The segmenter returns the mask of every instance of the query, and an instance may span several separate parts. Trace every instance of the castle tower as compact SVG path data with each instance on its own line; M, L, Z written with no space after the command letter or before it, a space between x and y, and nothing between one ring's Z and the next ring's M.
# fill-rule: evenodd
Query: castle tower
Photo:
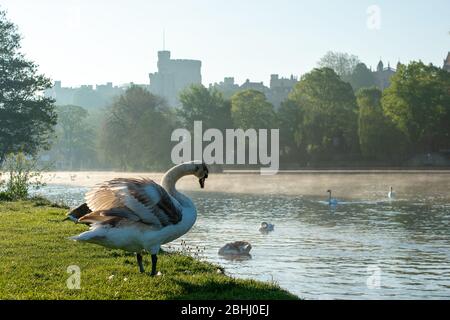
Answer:
M377 66L377 70L378 72L382 72L384 69L384 65L382 61L380 60Z
M446 59L445 61L444 59L444 62L443 69L449 72L450 72L450 53L449 51Z
M157 62L158 70L159 72L163 72L167 70L171 55L169 51L163 50L165 51L158 51L158 64Z
M150 84L150 91L155 94L165 98L168 104L174 107L179 105L178 97L180 92L192 84L201 84L201 61L197 60L177 59L172 59L170 51L166 50L158 51L157 72L149 74Z
M375 72L373 72L374 78L375 76L376 83L379 89L382 90L386 89L390 84L390 78L395 74L395 70L391 68L390 63L388 63L388 68L384 69L384 65L380 58L379 64L378 62L377 68Z

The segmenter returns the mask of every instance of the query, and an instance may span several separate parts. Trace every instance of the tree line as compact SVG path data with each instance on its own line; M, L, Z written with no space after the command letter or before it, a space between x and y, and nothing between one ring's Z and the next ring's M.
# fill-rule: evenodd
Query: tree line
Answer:
M416 154L450 151L450 73L432 65L426 65L421 62L412 62L407 65L399 65L396 73L391 80L391 86L382 92L374 86L355 88L329 67L317 68L304 75L278 110L274 109L262 92L251 90L240 91L227 100L218 90L196 85L188 88L180 94L181 107L177 109L168 108L163 100L140 88L131 88L106 111L106 120L103 125L101 141L103 157L120 168L129 170L152 169L167 166L171 149L170 134L176 128L182 127L193 131L194 121L202 121L204 130L211 128L222 130L229 128L254 129L280 128L280 144L281 162L286 167L325 165L329 166L382 165L400 165Z

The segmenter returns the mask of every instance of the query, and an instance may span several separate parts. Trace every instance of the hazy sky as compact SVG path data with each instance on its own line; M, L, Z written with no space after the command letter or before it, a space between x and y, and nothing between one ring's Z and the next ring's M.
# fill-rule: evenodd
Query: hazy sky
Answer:
M24 38L22 43L25 54L38 63L42 72L56 80L63 80L63 85L98 84L111 81L117 84L129 82L148 83L148 73L156 71L157 51L162 49L163 28L166 34L166 48L172 52L172 57L198 59L202 61L203 84L220 81L227 76L233 76L240 83L248 79L268 83L270 74L277 73L283 76L300 75L311 70L328 50L349 52L357 55L369 66L375 67L380 57L394 66L399 58L403 63L416 58L441 66L450 48L450 0L371 0L270 0L99 0L0 0L0 7L7 10L9 19L17 24ZM380 8L381 18L377 24L376 14L367 11L372 4Z

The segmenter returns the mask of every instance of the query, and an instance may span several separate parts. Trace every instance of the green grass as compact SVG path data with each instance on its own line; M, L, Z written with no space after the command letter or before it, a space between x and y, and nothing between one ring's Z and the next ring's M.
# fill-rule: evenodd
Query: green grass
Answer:
M0 202L0 299L177 299L297 299L297 297L273 284L250 280L235 279L223 274L217 273L218 266L197 260L181 254L163 253L159 255L158 268L164 275L157 277L151 277L147 274L138 273L134 255L116 250L111 250L95 245L77 243L66 238L86 230L86 226L74 224L68 221L62 222L67 210L41 199L36 199L31 201L11 202ZM79 290L68 289L66 283L71 274L67 272L67 268L72 265L80 266L81 274L81 285ZM144 257L146 268L150 268L149 255Z

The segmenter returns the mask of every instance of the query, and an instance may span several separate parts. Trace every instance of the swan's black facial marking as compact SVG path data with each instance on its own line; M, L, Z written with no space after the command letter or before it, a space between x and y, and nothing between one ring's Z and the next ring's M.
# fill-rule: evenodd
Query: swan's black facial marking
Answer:
M199 177L200 175L199 182L200 186L203 190L205 184L205 180L208 178L208 174L209 172L207 167L205 163L202 163L201 167L200 165L199 168Z

